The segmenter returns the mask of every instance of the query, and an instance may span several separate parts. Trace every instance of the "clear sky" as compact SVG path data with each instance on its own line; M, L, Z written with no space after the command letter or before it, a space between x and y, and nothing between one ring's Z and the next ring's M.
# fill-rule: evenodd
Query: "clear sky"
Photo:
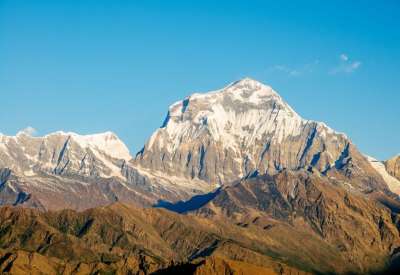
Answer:
M400 1L236 1L232 0L168 1L69 0L41 1L0 0L0 132L11 135L28 126L35 128L39 136L57 130L72 131L85 134L110 130L116 132L127 144L133 153L139 150L152 132L161 125L170 104L192 93L218 89L235 80L248 76L270 85L303 117L323 121L336 130L346 133L362 151L380 159L385 159L400 152Z

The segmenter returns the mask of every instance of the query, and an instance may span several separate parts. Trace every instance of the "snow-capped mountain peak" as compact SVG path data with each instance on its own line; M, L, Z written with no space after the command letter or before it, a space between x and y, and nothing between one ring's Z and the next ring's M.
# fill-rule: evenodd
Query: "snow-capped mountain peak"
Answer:
M222 89L221 93L231 94L237 97L238 100L249 101L249 102L258 103L264 99L271 98L279 98L279 95L269 86L257 81L250 78L245 78L238 81L234 82L230 84L226 87Z
M109 177L116 176L121 177L120 167L117 162L128 161L132 159L128 149L124 143L112 132L108 132L90 135L81 135L71 132L58 131L41 137L34 137L21 133L15 136L1 136L0 139L0 166L12 169L15 173L19 173L27 175L33 175L38 172L42 172L58 174L66 173L79 174L87 176L96 176Z
M202 94L196 93L170 106L167 117L162 126L172 142L169 151L175 151L181 139L194 138L208 131L214 140L223 142L227 146L235 147L239 140L246 145L250 145L257 139L261 139L263 134L273 134L273 142L282 142L286 137L300 135L302 125L308 122L300 117L271 87L249 78L244 79L234 82L222 89ZM153 141L161 130L153 135L148 144L148 148L153 147ZM329 129L321 124L320 128Z
M346 136L333 130L323 123L304 119L297 114L271 87L249 78L244 78L221 89L205 93L196 93L171 105L163 125L154 133L135 159L135 163L144 168L167 174L200 179L213 184L225 184L255 174L275 173L283 169L292 169L313 168L325 174L329 171L346 167L356 158L364 164L357 166L352 166L354 170L371 168L365 159L354 147ZM353 174L362 173L358 171Z
M242 104L255 107L257 106L263 107L262 105L273 102L281 105L285 107L289 113L296 114L291 107L284 102L277 92L276 92L270 87L250 78L244 78L244 79L234 82L219 90L203 93L195 93L187 97L183 100L177 102L171 105L169 109L169 116L178 116L187 111L189 104L201 101L210 104L219 103L223 103L230 105L229 103L234 103L238 105Z
M98 150L111 157L117 159L122 159L128 161L132 158L130 154L129 150L125 144L121 141L115 133L109 131L107 132L95 134L85 135L80 135L76 133L72 132L68 132L58 131L59 132L52 133L44 137L55 136L60 136L69 137L79 144L83 148L89 148Z

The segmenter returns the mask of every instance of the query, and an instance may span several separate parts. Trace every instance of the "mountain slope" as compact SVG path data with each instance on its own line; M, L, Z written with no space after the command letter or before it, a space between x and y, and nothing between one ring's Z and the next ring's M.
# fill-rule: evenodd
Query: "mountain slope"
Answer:
M320 266L328 266L334 262L335 255L344 260L342 267L350 268L347 272L351 271L357 274L362 274L383 268L397 251L400 244L399 232L397 226L399 218L398 214L373 199L351 189L339 181L316 174L302 171L295 172L286 170L272 176L262 176L241 181L222 189L217 196L206 205L197 211L198 215L215 220L227 217L240 226L247 228L259 228L276 241L272 249L276 253L292 258L303 259L310 255L310 259L318 259ZM324 255L321 245L313 247L312 238L319 239L331 249L328 263L323 263ZM308 236L306 242L299 241L301 247L286 243L292 238L301 238L299 231ZM400 202L394 202L398 210ZM342 273L345 271L337 269L336 272Z
M69 210L45 213L29 209L4 207L0 209L0 271L15 274L22 270L29 273L39 269L46 274L75 274L79 272L83 274L102 274L107 272L113 274L148 274L159 271L157 274L169 274L170 270L180 271L171 274L182 274L182 270L188 265L195 274L223 274L227 270L241 270L248 274L252 271L267 271L271 274L291 274L298 269L289 266L281 260L252 249L250 237L240 237L241 227L231 229L228 225L223 226L224 234L218 229L217 225L198 217L182 216L159 209L140 209L129 205L115 204L110 206L79 212ZM208 261L215 263L210 265Z
M320 183L311 178L311 184L293 177L299 184L295 199L291 200L275 195L273 189L277 188L284 196L284 177L292 177L288 174L282 174L274 179L276 185L268 178L246 180L238 186L229 186L209 205L194 215L181 215L160 209L143 209L120 203L79 212L68 210L53 212L43 212L25 208L0 207L0 272L25 270L27 274L39 268L49 274L73 274L78 270L84 274L97 274L104 272L122 274L135 274L139 272L159 274L224 274L229 271L239 272L235 274L299 274L312 273L316 274L347 273L365 274L371 271L384 270L398 247L399 243L398 231L392 221L390 211L364 198L348 194L345 201L337 200L343 192L340 188L324 187L317 189ZM276 211L277 207L287 203L286 212ZM232 213L221 215L225 210ZM335 200L339 209L335 210Z
M285 169L315 169L324 174L335 176L345 180L351 177L353 186L367 192L373 189L387 189L383 179L371 166L366 158L362 155L345 135L334 131L322 123L303 119L271 88L249 78L245 78L220 90L203 94L194 94L172 105L161 128L156 131L136 157L134 162L136 166L153 171L160 171L169 175L180 176L190 179L200 179L214 186L228 184L243 178L260 174L273 174Z

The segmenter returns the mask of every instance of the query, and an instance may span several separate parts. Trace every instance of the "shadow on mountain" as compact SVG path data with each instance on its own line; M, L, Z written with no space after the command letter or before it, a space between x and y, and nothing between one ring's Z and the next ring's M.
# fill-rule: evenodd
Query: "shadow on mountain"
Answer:
M372 273L372 275L379 275L396 274L400 274L400 248L396 248L393 253L387 268L386 269L379 272Z
M210 193L209 193L192 197L190 200L186 201L181 201L174 203L162 200L160 200L152 207L159 208L164 208L171 211L178 213L185 213L187 212L196 210L202 207L215 198L219 193L221 189L220 188L215 191Z

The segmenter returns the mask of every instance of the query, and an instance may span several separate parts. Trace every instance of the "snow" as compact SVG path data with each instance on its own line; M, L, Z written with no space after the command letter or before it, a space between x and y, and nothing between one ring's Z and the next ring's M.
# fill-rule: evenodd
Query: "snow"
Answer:
M110 132L88 135L80 135L73 132L64 132L61 131L47 135L47 136L56 135L69 136L83 148L90 148L102 152L115 159L122 159L128 161L132 159L129 150L126 146L114 133Z
M4 153L8 155L8 149L6 145L1 141L3 140L0 140L1 144L0 142L0 150Z
M78 174L81 161L89 150L95 157L94 164L100 168L99 171L105 178L116 177L125 180L121 173L117 160L121 160L130 161L132 158L127 147L115 134L111 132L89 135L81 135L71 132L58 131L41 137L32 137L22 134L15 136L0 136L0 151L1 155L7 157L4 161L18 173L27 177L32 177L37 174L32 167L36 167L43 171L52 172L57 164L50 157L38 159L40 146L52 146L47 149L54 150L57 154L62 147L68 137L75 146L71 147L72 151L70 152L68 157L72 167ZM17 146L23 154L10 154L15 146ZM77 145L80 149L76 148Z
M32 177L30 176L35 176L35 174L32 170L28 170L23 172L25 176Z
M102 154L95 150L93 152L98 160L100 160L105 166L111 170L111 173L108 175L101 175L106 178L111 177L116 177L120 178L125 179L122 175L121 173L121 169L109 160L105 158Z
M317 129L318 129L321 136L321 137L325 138L328 136L326 135L331 135L333 139L337 139L337 136L340 136L345 139L349 139L346 134L339 132L338 132L334 130L328 126L323 122L320 122L309 120L311 122L315 122L318 124Z
M290 136L298 136L309 121L303 119L270 87L249 78L246 78L233 83L222 89L203 94L197 93L171 105L169 109L169 119L166 127L160 129L149 139L147 149L151 149L156 142L159 147L171 152L175 151L182 140L196 138L206 127L214 140L223 142L225 146L234 148L238 146L239 141L244 141L247 146L267 135L273 135L273 142L280 143ZM323 127L320 129L329 133L334 131L327 127Z
M382 177L387 184L389 188L392 192L397 194L400 195L400 181L389 174L386 169L385 165L381 162L369 156L366 156L369 161L371 165Z
M325 123L304 119L293 110L270 86L264 85L252 79L247 78L233 83L222 89L205 93L196 93L180 101L176 102L170 106L166 123L154 133L146 144L144 154L159 156L165 153L170 156L186 154L187 150L196 150L197 143L209 144L213 143L218 150L226 150L233 159L235 167L239 167L238 176L242 177L248 172L243 169L245 157L254 159L248 163L256 163L260 161L259 149L267 144L273 148L279 148L279 155L293 155L287 145L308 138L301 136L308 131L313 134L312 127L317 127L316 138L322 139L326 146L337 146L343 142L343 138L348 141L346 136L331 129ZM157 174L153 170L151 174L161 179L165 176L165 186L171 180L170 176ZM333 166L338 156L332 156L328 150L326 155ZM187 179L181 183L187 186L193 181ZM181 179L175 179L174 184L180 185ZM146 170L141 170L140 174L145 174ZM175 164L166 162L166 166ZM269 167L260 167L264 170Z
M57 132L56 135L68 136L81 147L86 149L90 148L97 160L104 164L108 168L111 170L110 174L101 176L108 177L116 177L124 179L121 173L120 168L111 161L106 156L110 157L114 159L121 159L127 161L131 160L132 158L127 147L115 134L111 132L107 132L98 134L88 135L81 135L71 132Z
M83 148L89 148L97 150L102 152L115 159L122 159L128 161L132 159L129 150L126 146L114 133L110 132L88 135L80 135L76 133L72 132L56 131L58 132L51 133L42 137L33 137L25 135L20 133L16 136L8 136L0 135L0 143L1 149L6 148L6 144L11 138L17 141L23 138L28 138L33 140L37 140L46 139L52 136L69 136L77 143Z
M7 183L7 185L12 191L16 193L17 191L15 187L14 187L12 183Z
M182 188L186 189L199 190L203 192L210 192L221 186L217 184L211 185L204 181L197 179L193 179L189 180L186 178L181 177L173 176L157 171L147 169L140 166L134 166L135 169L139 171L140 174L149 178L154 179L165 187L167 186L172 189L181 190Z

